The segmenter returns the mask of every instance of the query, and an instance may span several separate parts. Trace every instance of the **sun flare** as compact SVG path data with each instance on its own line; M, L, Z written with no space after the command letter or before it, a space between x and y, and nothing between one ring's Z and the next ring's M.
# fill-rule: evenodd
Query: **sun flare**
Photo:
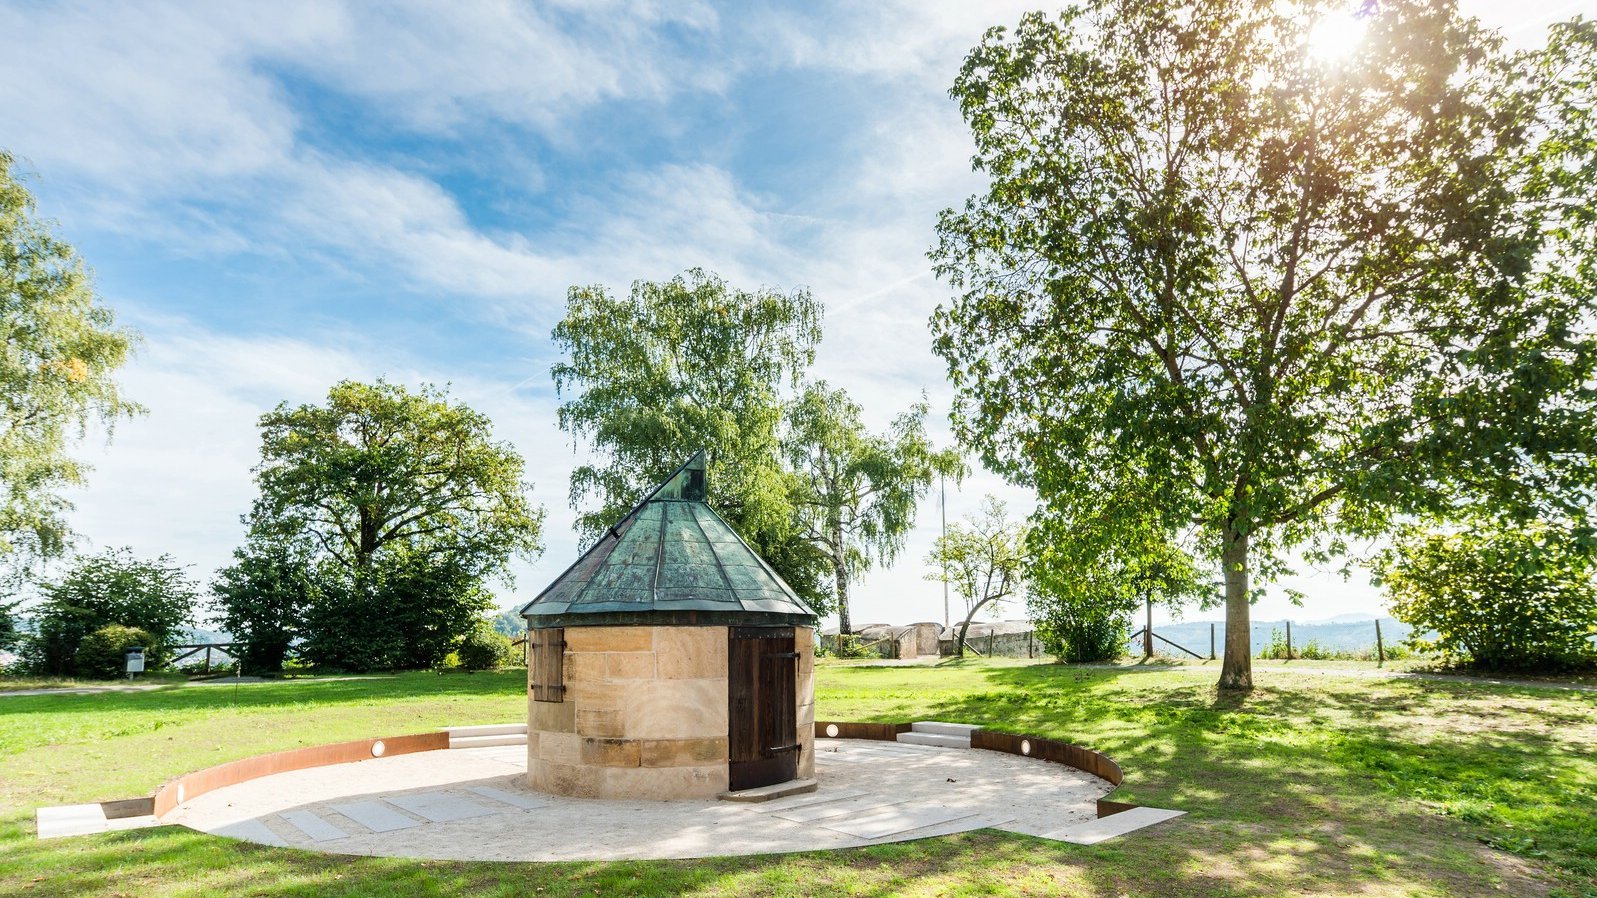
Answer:
M1353 54L1364 40L1368 23L1367 17L1357 14L1356 9L1344 9L1326 14L1311 25L1307 39L1307 50L1312 57L1322 62L1331 63L1342 61Z

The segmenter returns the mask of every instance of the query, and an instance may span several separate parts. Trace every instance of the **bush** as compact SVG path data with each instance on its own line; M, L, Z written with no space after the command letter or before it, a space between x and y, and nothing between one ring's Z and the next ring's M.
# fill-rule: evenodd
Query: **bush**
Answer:
M148 631L116 624L100 628L83 637L75 653L74 662L78 675L98 679L115 679L125 675L125 652L130 647L145 647L146 669L152 670L159 666L160 647L156 638Z
M1597 633L1597 590L1593 584L1590 558L1560 534L1544 526L1475 530L1452 534L1410 531L1376 561L1376 574L1389 596L1393 616L1414 628L1415 635L1434 631L1435 637L1410 636L1411 646L1420 651L1436 651L1453 663L1498 670L1561 670L1592 664L1597 658L1592 639Z
M1089 663L1113 660L1123 653L1128 631L1129 613L1087 602L1056 599L1045 604L1034 601L1030 606L1038 637L1047 652L1065 663Z
M485 622L463 638L455 653L461 666L468 671L491 670L514 665L519 659L510 639Z
M148 562L135 558L126 548L76 560L59 581L42 585L45 598L34 613L38 631L30 646L31 665L37 672L53 675L89 674L79 669L75 656L84 638L108 622L145 631L157 645L168 640L190 622L197 591L192 582L168 555Z

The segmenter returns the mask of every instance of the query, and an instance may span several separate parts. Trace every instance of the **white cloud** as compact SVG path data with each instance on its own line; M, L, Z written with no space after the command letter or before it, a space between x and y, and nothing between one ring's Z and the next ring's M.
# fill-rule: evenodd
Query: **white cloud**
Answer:
M149 415L119 424L109 444L97 432L80 449L93 468L87 488L69 497L78 505L70 520L90 551L126 545L145 557L169 552L204 584L244 540L241 520L256 496L250 472L259 459L258 418L281 402L296 404L324 401L328 387L345 378L373 380L381 376L410 387L451 382L451 395L487 415L495 424L495 438L510 441L525 457L534 500L548 507L547 553L532 564L517 564L517 592L503 594L506 605L519 593L538 589L575 558L574 515L566 508L565 492L571 468L583 461L556 430L552 401L515 384L462 378L421 359L396 357L391 348L374 345L351 333L324 334L317 338L229 336L171 317L142 315L124 308L125 317L144 331L148 347L122 374L127 393L148 407Z
M600 282L623 291L634 278L661 278L700 264L741 285L810 286L828 307L827 335L815 373L852 392L876 428L928 391L936 436L947 443L948 387L943 363L930 351L927 316L946 295L925 258L936 213L976 189L966 131L946 93L963 56L990 23L1013 24L1021 6L903 3L753 11L671 3L441 4L193 4L134 9L102 6L0 7L0 135L61 191L78 227L118 230L171 255L223 260L245 253L309 260L329 276L372 277L384 288L440 295L438 315L523 329L536 356L567 285ZM575 556L565 498L568 472L584 459L557 430L546 388L463 378L439 358L401 357L350 332L239 336L145 314L148 350L128 371L129 393L151 405L151 417L124 426L110 448L89 448L98 470L74 520L95 543L171 552L205 571L227 560L252 495L256 416L280 400L315 401L341 377L454 381L457 395L486 412L526 456L550 515L550 552L520 579L527 596ZM807 188L784 197L734 174L718 154L619 169L570 189L541 237L483 226L426 164L314 144L292 87L306 80L389 128L451 139L468 130L493 131L510 145L527 130L560 144L568 122L616 99L661 104L686 93L721 94L744 76L816 73L863 83L856 136L860 148ZM856 588L856 620L941 619L941 586L922 579L922 560L939 528L936 502L928 502L898 566L869 574ZM973 511L986 491L1005 496L1018 516L1031 505L1027 492L982 473L949 494L949 521ZM538 186L548 176L528 153L498 167L500 183ZM498 156L472 165L492 172Z

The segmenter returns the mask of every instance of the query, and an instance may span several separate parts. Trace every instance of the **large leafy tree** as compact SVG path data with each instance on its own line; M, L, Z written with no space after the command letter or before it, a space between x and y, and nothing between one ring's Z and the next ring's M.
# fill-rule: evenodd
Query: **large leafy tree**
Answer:
M260 492L250 519L254 539L311 545L315 600L307 613L306 654L313 661L348 668L428 666L438 661L492 603L481 584L490 579L508 579L509 560L539 552L543 512L529 501L521 457L509 445L494 440L489 419L430 386L415 392L379 380L375 385L344 381L331 388L325 405L281 406L261 418L262 459L255 473ZM343 642L362 644L344 651Z
M217 625L231 634L241 668L255 674L280 671L293 643L305 634L303 621L315 598L316 581L310 549L296 540L256 538L234 552L234 563L219 571L211 587L213 611Z
M1513 57L1448 1L1366 4L1363 39L1338 58L1315 52L1324 20L1348 13L1344 3L1315 0L1093 0L1056 18L1028 15L1013 32L995 28L968 57L952 91L973 131L988 189L940 218L936 263L960 295L935 315L936 343L960 392L956 427L995 469L1035 486L1046 505L1073 491L1093 489L1107 512L1143 522L1150 510L1167 533L1195 523L1224 571L1227 632L1221 687L1250 688L1249 613L1258 575L1276 572L1287 549L1337 550L1337 533L1380 531L1398 514L1480 502L1502 507L1558 500L1579 514L1593 440L1593 218L1587 212L1597 173L1591 129L1593 34L1591 23L1555 28L1551 49Z
M914 521L917 504L940 473L959 477L964 470L957 452L935 449L924 431L928 408L923 401L895 418L884 434L871 434L863 423L862 410L842 389L833 390L823 381L809 385L789 408L783 442L787 459L797 478L793 498L802 537L826 557L833 580L833 597L842 635L850 633L849 583L876 561L889 564L902 548Z
M825 560L795 531L790 478L782 464L778 437L786 397L813 361L821 330L822 307L808 291L742 290L696 268L665 282L636 281L625 298L599 286L571 288L565 317L554 329L553 340L566 356L551 371L563 403L558 412L561 430L588 441L601 460L575 469L571 482L571 506L582 510L578 523L586 535L595 538L696 450L707 451L709 502L808 600L825 598L819 582Z
M88 269L72 247L52 233L49 223L37 217L33 197L13 172L13 157L0 150L0 324L6 335L0 354L0 559L15 571L30 560L58 556L65 550L70 533L63 515L72 508L62 492L84 483L88 469L69 452L91 421L109 426L141 409L124 398L112 374L127 361L136 336L116 323L113 311L97 299Z

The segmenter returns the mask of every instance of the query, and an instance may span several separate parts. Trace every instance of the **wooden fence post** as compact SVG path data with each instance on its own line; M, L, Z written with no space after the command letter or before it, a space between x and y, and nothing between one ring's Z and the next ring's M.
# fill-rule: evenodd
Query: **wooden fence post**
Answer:
M1210 632L1211 649L1209 659L1212 661L1216 659L1216 625L1211 621Z
M1286 660L1292 660L1293 656L1292 645L1291 626L1290 619L1285 622L1286 630Z
M1380 622L1377 617L1375 623L1378 657L1378 667L1384 667L1384 645L1382 637Z

